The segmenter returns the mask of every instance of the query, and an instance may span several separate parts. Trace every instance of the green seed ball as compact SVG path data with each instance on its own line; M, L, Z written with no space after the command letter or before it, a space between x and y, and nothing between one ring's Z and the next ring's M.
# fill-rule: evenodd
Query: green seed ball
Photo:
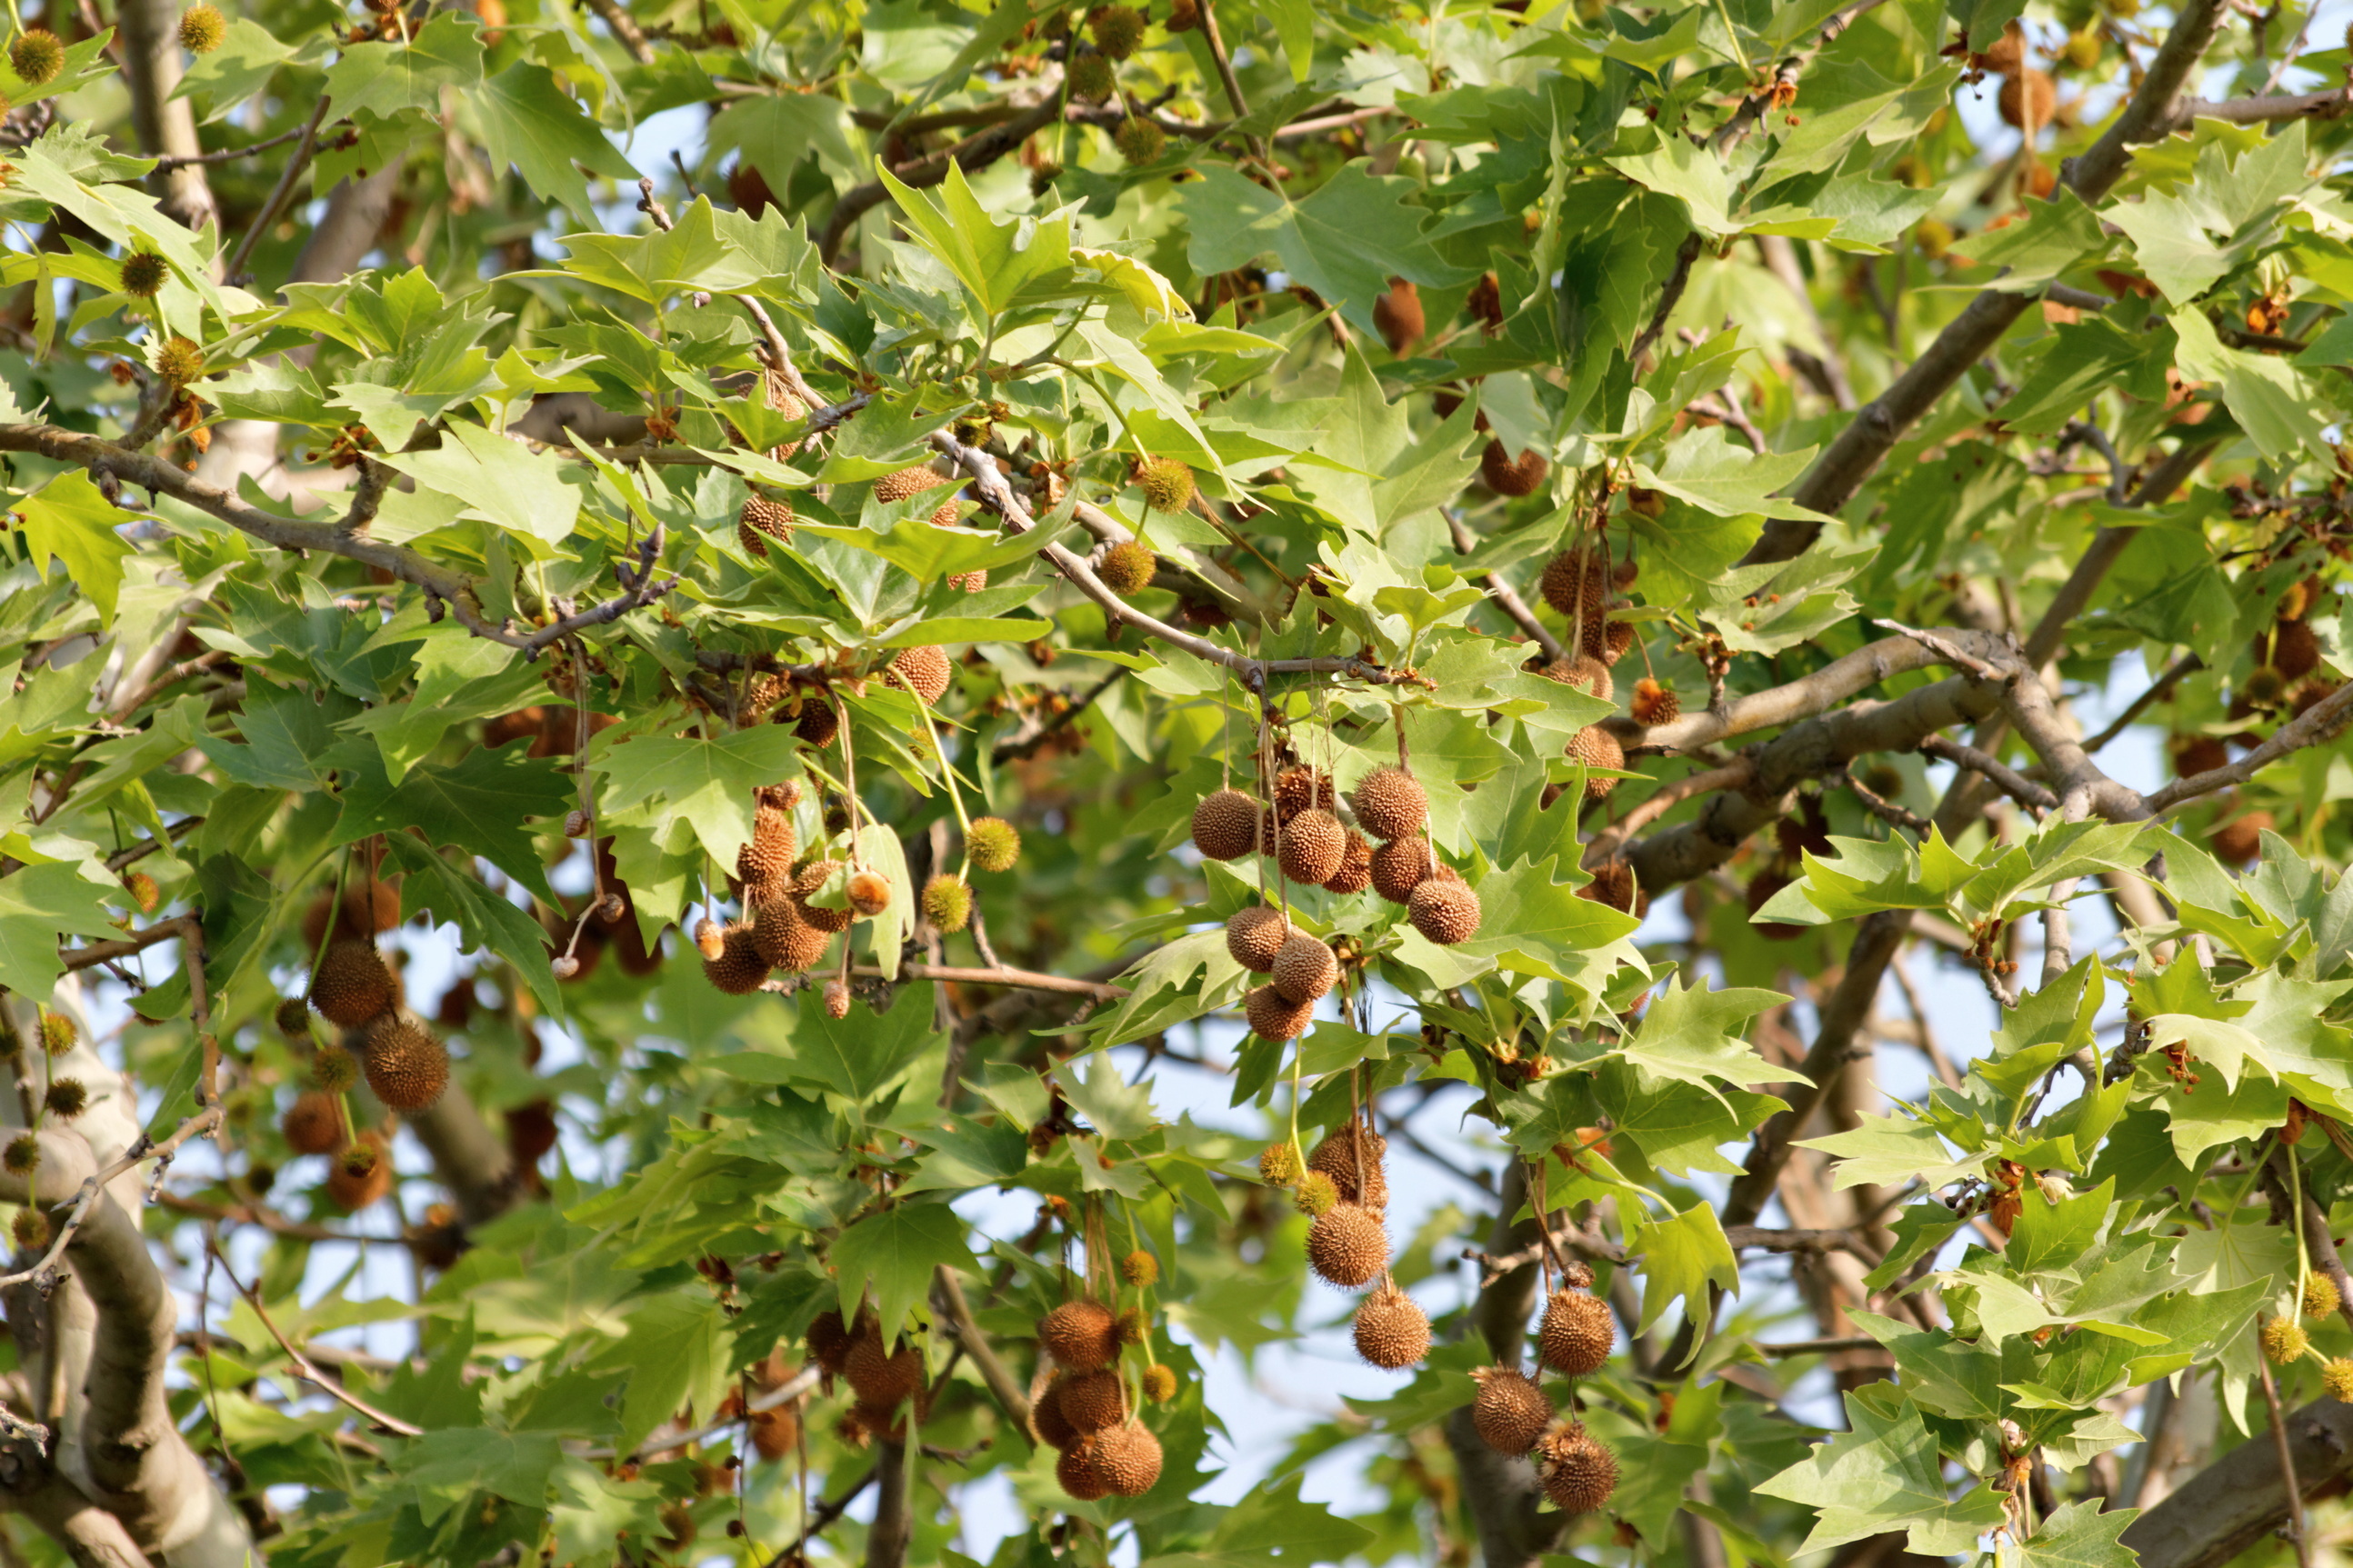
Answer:
M37 1139L28 1132L17 1135L8 1142L4 1152L0 1152L0 1164L9 1173L19 1175L26 1175L37 1170L40 1161L40 1151Z
M1141 167L1157 163L1165 151L1166 136L1157 122L1141 117L1132 117L1122 122L1113 134L1114 145L1129 165Z
M1121 598L1129 598L1149 587L1156 570L1156 556L1152 550L1139 542L1132 539L1114 545L1105 552L1096 569L1099 579Z
M50 1238L50 1228L46 1215L38 1209L27 1207L18 1211L12 1223L12 1233L19 1248L28 1252L46 1247Z
M56 78L63 68L65 47L57 35L46 29L36 27L24 32L11 43L9 49L10 66L15 74L28 85L42 86Z
M123 292L141 299L153 299L171 276L170 265L161 256L151 252L134 251L123 258L121 269L121 288Z
M1319 1217L1330 1211L1339 1201L1337 1187L1331 1177L1323 1172L1310 1170L1300 1178L1295 1197L1296 1205L1300 1211L1312 1216Z
M318 1051L312 1061L312 1081L319 1089L328 1094L339 1094L350 1090L360 1078L360 1066L353 1053L340 1046L329 1046Z
M969 922L973 902L972 891L968 884L952 874L941 873L934 876L927 882L922 893L922 906L926 920L943 933L962 931Z
M1090 19L1090 30L1101 53L1113 60L1123 60L1132 55L1142 42L1145 22L1141 11L1121 4L1096 8Z
M44 1047L51 1055L61 1055L73 1049L79 1039L77 1026L69 1016L55 1013L44 1013L41 1019L41 1033Z
M1186 510L1197 490L1192 469L1174 458L1155 456L1147 458L1138 466L1134 481L1154 510L1171 513Z
M210 3L199 3L185 11L180 22L179 37L183 47L198 55L207 54L219 47L226 37L227 25L221 12Z
M990 816L973 820L967 832L966 846L973 866L981 871L994 873L1009 869L1018 860L1020 850L1020 836L1012 825L999 817Z
M1111 60L1100 53L1082 53L1070 63L1067 79L1071 95L1081 101L1099 102L1111 97L1116 89L1115 70Z
M81 1114L88 1102L87 1089L79 1079L68 1077L54 1079L47 1089L44 1104L47 1112L62 1120L71 1120Z

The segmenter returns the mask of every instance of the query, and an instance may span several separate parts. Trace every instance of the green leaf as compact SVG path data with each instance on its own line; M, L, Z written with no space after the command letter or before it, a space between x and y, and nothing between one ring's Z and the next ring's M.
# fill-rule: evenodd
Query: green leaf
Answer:
M1978 1536L2001 1523L2006 1516L2002 1499L1981 1481L1957 1500L1949 1498L1936 1442L1913 1403L1905 1398L1893 1414L1883 1415L1852 1393L1846 1397L1851 1430L1822 1444L1808 1458L1756 1487L1756 1491L1815 1509L1815 1523L1798 1552L1810 1553L1877 1534L1902 1530L1911 1551L1937 1556L1972 1552Z
M435 1521L480 1490L529 1509L545 1508L550 1477L561 1457L560 1434L550 1432L505 1433L487 1429L455 1427L427 1432L403 1447L398 1459L399 1483L414 1494L419 1512L427 1522Z
M554 74L543 66L520 60L485 81L471 101L480 117L486 151L499 168L511 164L521 174L527 189L554 195L583 221L593 222L596 216L581 169L617 179L634 179L638 171L608 142L593 119L565 91Z
M111 926L105 902L111 889L86 879L76 865L61 862L22 867L0 880L0 985L33 999L47 998L64 967L58 957L60 938L68 933L106 940L121 934Z
M1071 268L1071 224L1068 216L997 222L976 199L959 165L952 163L936 196L908 186L884 167L880 176L915 231L972 295L985 317L993 318L1008 309L1033 285Z
M944 1037L933 1031L929 984L919 984L902 990L889 1011L878 1016L862 1009L840 1021L830 1018L821 1005L804 1004L790 1010L786 1042L797 1081L822 1086L857 1103L865 1103L925 1050L943 1043Z
M2326 452L2322 432L2327 422L2317 411L2318 399L2299 372L2283 359L2222 345L2201 310L2190 308L2170 318L2179 341L2176 359L2185 378L2217 383L2225 405L2267 459L2284 460L2301 451Z
M430 844L456 847L484 857L551 905L556 901L546 881L544 868L527 825L532 819L561 818L574 799L567 777L555 762L520 756L521 748L475 749L455 764L427 764L413 769L395 786L371 746L354 757L333 842L349 844L374 834L419 828Z
M1715 1087L1717 1081L1736 1086L1783 1078L1809 1083L1802 1074L1775 1067L1734 1033L1749 1019L1788 999L1781 994L1759 989L1709 990L1704 985L1685 988L1672 975L1646 1009L1635 1034L1619 1053L1650 1075L1697 1085L1724 1100Z
M1713 1206L1703 1200L1683 1213L1657 1222L1645 1217L1629 1237L1628 1249L1642 1258L1643 1300L1636 1335L1646 1334L1667 1307L1676 1300L1685 1300L1687 1314L1695 1324L1704 1325L1712 1317L1711 1285L1738 1295L1740 1285L1738 1267Z
M551 951L544 931L529 914L483 886L480 880L454 868L410 835L392 835L387 841L393 859L414 879L403 888L404 910L429 910L438 921L454 922L467 949L496 952L522 975L546 1012L561 1018L565 1009L551 964Z
M1944 1139L1932 1127L1898 1112L1885 1116L1861 1113L1856 1127L1847 1131L1799 1141L1799 1144L1836 1157L1836 1186L1899 1184L1915 1179L1932 1188L1979 1169L1984 1154L1955 1158Z
M364 113L381 119L412 109L438 114L444 89L469 93L480 87L483 49L477 18L460 12L436 13L404 43L369 42L347 46L327 73L326 92L337 114L346 117Z
M728 1390L732 1334L725 1310L712 1295L696 1290L666 1292L654 1297L629 1313L626 1335L606 1347L591 1364L601 1370L626 1370L629 1377L617 1447L629 1453L655 1429L682 1410L706 1418Z
M755 789L798 775L797 740L790 727L765 724L723 733L714 741L699 736L624 735L617 729L592 737L590 768L606 780L600 802L610 811L622 814L659 799L671 820L686 823L709 856L729 870L751 835Z
M438 449L386 454L385 463L462 502L461 515L488 522L548 548L561 543L572 531L580 506L580 493L562 479L563 461L551 453L533 453L521 444L477 425L454 420L444 426L444 439Z
M136 550L115 530L130 518L103 496L85 471L76 469L59 475L16 505L12 521L26 534L29 562L45 581L52 556L63 564L67 574L99 607L101 626L112 624L124 576L124 563Z
M565 236L562 242L571 254L562 270L517 275L573 276L652 304L689 291L739 292L759 281L760 271L738 247L719 234L715 215L708 198L697 197L678 215L671 229L636 237L587 233Z
M1734 232L1736 226L1729 215L1730 182L1722 161L1711 151L1683 135L1662 135L1656 149L1651 153L1606 160L1609 165L1642 186L1683 202L1694 226L1710 234L1723 236Z
M845 1310L871 1289L878 1315L886 1334L895 1333L905 1321L908 1310L926 1296L935 1267L968 1271L975 1265L965 1237L965 1226L953 1209L940 1204L901 1204L860 1221L837 1237L828 1253Z
M2139 1516L2140 1510L2127 1507L2104 1510L2096 1500L2066 1502L2044 1519L2033 1535L2007 1553L2017 1568L2137 1568L2138 1554L2121 1542L2120 1535Z

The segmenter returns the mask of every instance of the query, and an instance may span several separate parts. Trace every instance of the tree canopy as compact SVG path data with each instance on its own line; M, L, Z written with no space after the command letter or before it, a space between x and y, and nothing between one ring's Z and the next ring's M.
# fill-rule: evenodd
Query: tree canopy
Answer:
M366 5L12 0L0 96L0 1045L7 1345L0 1351L0 1562L313 1565L1538 1563L2204 1568L2328 1552L2353 1447L2353 883L2346 882L2353 385L2352 47L2289 0L1865 0L1638 5L1280 0L369 0ZM1357 1357L1342 1400L1285 1354L1303 1343ZM1211 1373L1282 1366L1295 1417Z

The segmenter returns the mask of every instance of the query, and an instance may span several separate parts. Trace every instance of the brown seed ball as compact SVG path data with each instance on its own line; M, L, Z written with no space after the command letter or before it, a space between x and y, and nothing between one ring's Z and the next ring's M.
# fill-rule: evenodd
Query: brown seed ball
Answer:
M829 700L812 699L803 703L794 727L797 737L806 743L821 748L829 747L838 736L839 726L839 712Z
M855 911L848 908L828 908L811 904L807 900L822 891L834 874L842 868L840 862L827 858L804 866L789 886L789 906L801 922L815 930L830 933L845 930L855 920Z
M1609 619L1605 626L1603 645L1599 656L1606 665L1614 666L1632 646L1635 637L1635 630L1632 623Z
M281 1131L290 1148L299 1154L323 1154L332 1152L343 1142L339 1106L335 1097L312 1089L298 1096L282 1119Z
M1077 1373L1092 1373L1114 1359L1118 1351L1115 1317L1104 1305L1092 1300L1082 1298L1055 1308L1039 1322L1038 1331L1040 1346L1066 1371Z
M1479 930L1482 910L1476 894L1466 884L1432 877L1416 887L1408 903L1409 922L1427 939L1440 945L1452 945L1471 939Z
M737 874L744 885L746 898L755 904L769 902L782 896L789 884L793 858L797 849L797 834L789 813L765 805L755 807L752 837L738 849Z
M724 950L725 928L717 921L706 916L698 921L694 929L693 938L699 952L704 959L717 959Z
M386 1107L400 1111L422 1110L438 1100L449 1080L449 1058L446 1046L418 1019L402 1009L381 1016L368 1029L363 1049L364 1068L371 1089Z
M1115 594L1124 598L1131 597L1151 586L1156 568L1156 557L1154 552L1140 542L1131 539L1113 546L1106 552L1095 568L1098 578Z
M1345 852L1345 831L1331 812L1313 807L1290 819L1282 827L1279 863L1285 877L1295 883L1318 885L1339 870Z
M1226 944L1235 962L1252 973L1271 973L1276 959L1292 934L1288 919L1281 910L1266 906L1254 906L1239 911L1228 921Z
M892 895L892 885L887 878L871 869L853 873L845 888L851 910L860 916L869 918L879 916L889 907Z
M1307 1259L1317 1277L1344 1289L1359 1289L1379 1275L1389 1262L1388 1239L1381 1218L1367 1208L1345 1202L1337 1204L1313 1222L1307 1243Z
M1279 1042L1293 1039L1304 1033L1313 1021L1314 1002L1297 1003L1284 996L1276 986L1270 984L1254 988L1245 998L1245 1014L1250 1028L1262 1038Z
M503 1115L509 1151L519 1165L532 1165L554 1147L559 1135L552 1102L543 1100L512 1108Z
M873 482L873 492L877 500L888 504L902 501L923 492L950 483L949 479L928 467L918 465L887 473Z
M754 950L765 967L790 973L805 973L821 963L830 948L831 933L809 925L797 915L796 907L786 900L759 908L750 927Z
M274 1026L290 1042L309 1038L311 1031L308 1005L301 997L285 997L278 1004L273 1016Z
M1338 1197L1377 1212L1385 1210L1388 1195L1385 1172L1386 1139L1381 1133L1359 1128L1352 1138L1351 1129L1343 1126L1322 1140L1309 1156L1309 1171L1327 1176L1335 1184ZM1360 1193L1357 1181L1357 1139L1361 1140L1365 1183Z
M2051 122L2056 103L2055 82L2047 73L2031 67L2005 79L1997 99L2002 121L2014 128L2039 130Z
M945 648L934 646L901 648L886 672L886 684L912 690L927 707L935 705L952 684L953 664Z
M1605 554L1580 548L1563 551L1549 560L1539 580L1539 591L1547 605L1562 616L1593 628L1598 636L1607 638L1602 629L1606 622L1610 566Z
M727 928L721 957L702 961L708 983L724 994L744 995L757 992L768 977L771 966L759 950L752 925L739 922Z
M1358 1353L1371 1364L1388 1370L1402 1369L1424 1359L1431 1343L1430 1323L1425 1311L1408 1295L1392 1285L1385 1285L1367 1296L1357 1310L1352 1335Z
M1515 459L1506 450L1500 439L1491 439L1482 455L1481 476L1488 487L1499 495L1516 498L1530 495L1541 486L1548 470L1547 459L1533 450L1523 450Z
M839 1376L845 1372L849 1349L861 1333L870 1337L875 1332L871 1314L862 1316L855 1331L845 1322L837 1308L822 1312L811 1322L804 1341L811 1357L828 1375Z
M1545 1366L1573 1377L1592 1373L1607 1362L1614 1343L1615 1327L1609 1306L1586 1290L1566 1288L1555 1291L1547 1305L1538 1330L1538 1358Z
M1369 866L1371 886L1377 894L1388 901L1400 904L1408 903L1415 888L1431 875L1435 862L1428 845L1419 837L1402 838L1380 846L1373 850Z
M372 1130L362 1132L358 1142L344 1151L344 1159L331 1167L325 1187L332 1200L349 1212L367 1207L389 1194L394 1173L383 1135ZM354 1174L353 1165L364 1167ZM353 1158L364 1150L364 1157Z
M1472 1375L1481 1385L1472 1409L1474 1431L1490 1448L1505 1455L1523 1455L1530 1452L1556 1416L1555 1405L1541 1389L1516 1368L1493 1366L1475 1370Z
M1319 770L1303 764L1283 768L1277 775L1274 792L1274 806L1286 825L1298 814L1318 806L1329 812L1336 804L1336 794L1330 777Z
M750 1436L754 1449L760 1460L769 1463L778 1462L797 1449L800 1434L799 1422L795 1413L786 1406L753 1412L749 1419Z
M1681 713L1680 698L1674 690L1651 679L1646 678L1636 682L1630 705L1631 714L1636 722L1647 727L1659 727L1673 721Z
M881 1411L890 1411L914 1394L922 1384L923 1359L913 1347L902 1342L887 1353L880 1332L870 1332L855 1336L844 1359L843 1374L863 1405Z
M1256 847L1259 826L1259 808L1250 796L1230 787L1220 789L1202 798L1193 816L1192 842L1206 859L1229 862L1251 852Z
M1548 1434L1539 1443L1539 1475L1548 1498L1565 1512L1574 1515L1593 1511L1606 1504L1615 1489L1619 1471L1614 1455L1588 1434L1581 1423L1570 1423L1566 1430Z
M2013 19L2005 24L2002 33L1992 41L1978 58L1984 69L1993 74L2006 76L2017 71L2023 66L2025 40L2021 22ZM2119 10L2117 15L2130 15L2130 12Z
M1102 1474L1096 1454L1097 1444L1092 1440L1083 1438L1062 1453L1056 1466L1056 1479L1067 1495L1079 1501L1093 1501L1110 1495L1109 1479Z
M1386 842L1418 836L1428 822L1428 795L1423 784L1403 766L1384 766L1365 776L1349 797L1358 825L1370 836Z
M1326 890L1342 895L1352 895L1364 890L1371 885L1372 845L1364 836L1351 829L1347 831L1340 868L1321 884Z
M1391 277L1388 290L1376 298L1372 311L1376 327L1393 354L1403 356L1423 337L1426 322L1425 312L1415 284L1401 277Z
M1059 1402L1061 1415L1071 1426L1082 1434L1100 1432L1121 1423L1126 1416L1124 1389L1119 1373L1110 1366L1060 1380Z
M1271 971L1274 986L1289 1002L1310 1005L1334 989L1339 975L1338 963L1328 944L1306 932L1294 932L1278 952Z
M346 1028L361 1026L391 1007L396 999L396 980L373 942L348 939L332 942L320 962L310 989L310 1004L331 1022Z
M1092 1440L1095 1473L1113 1495L1131 1498L1145 1495L1157 1482L1163 1468L1163 1452L1157 1437L1139 1421L1129 1421L1098 1435Z
M2295 620L2279 623L2273 633L2270 662L2286 680L2295 681L2309 674L2318 665L2320 650L2316 633L2308 621Z
M2214 854L2229 865L2247 865L2257 858L2261 850L2260 834L2274 826L2274 815L2266 811L2257 810L2238 817L2210 833L2207 842Z
M1623 750L1614 736L1599 726L1588 726L1576 733L1565 748L1566 753L1591 770L1622 771L1625 763ZM1585 798L1591 803L1607 798L1620 781L1605 774L1589 773L1585 783Z
M1546 678L1586 692L1605 701L1612 700L1614 694L1614 681L1605 663L1590 656L1580 654L1571 658L1555 661L1546 665L1538 672Z
M749 552L765 558L767 540L789 543L793 537L797 515L790 502L754 493L747 498L739 510L739 538Z
M1612 857L1591 869L1592 882L1578 890L1578 896L1626 912L1631 912L1635 905L1637 890L1631 868L1623 858Z
M1067 1450L1076 1444L1082 1435L1062 1413L1060 1397L1065 1380L1058 1375L1032 1404L1032 1423L1037 1437L1042 1442L1060 1450Z

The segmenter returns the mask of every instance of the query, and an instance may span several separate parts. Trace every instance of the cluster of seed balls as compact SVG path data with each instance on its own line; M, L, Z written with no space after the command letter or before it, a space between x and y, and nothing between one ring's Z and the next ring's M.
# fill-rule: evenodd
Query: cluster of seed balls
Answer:
M1602 1507L1613 1493L1619 1474L1615 1456L1576 1419L1559 1419L1553 1401L1537 1383L1514 1365L1481 1367L1472 1373L1480 1388L1472 1408L1474 1429L1486 1446L1504 1456L1535 1456L1546 1494L1564 1512L1578 1515ZM1608 1361L1616 1332L1608 1306L1589 1292L1591 1275L1579 1265L1572 1267L1571 1277L1548 1300L1536 1334L1539 1368L1574 1378L1592 1374Z
M1293 766L1277 774L1272 804L1263 808L1243 791L1225 786L1200 800L1192 819L1192 842L1206 858L1229 862L1254 850L1275 858L1285 879L1347 895L1370 888L1385 900L1405 905L1414 928L1433 942L1450 946L1476 935L1482 916L1477 895L1452 868L1437 860L1427 841L1428 799L1422 784L1404 767L1383 767L1366 776L1349 798L1355 827L1342 824L1331 779L1312 767ZM1245 970L1271 977L1244 999L1250 1027L1263 1038L1287 1042L1306 1031L1316 1002L1338 983L1339 965L1327 943L1293 928L1282 908L1261 904L1239 911L1227 921L1227 945L1230 954Z
M811 902L843 868L841 862L821 855L796 864L799 845L792 814L802 789L796 780L758 791L752 837L739 847L736 870L746 915L724 926L705 917L693 931L708 981L722 993L742 995L758 991L773 973L798 973L812 970L827 957L833 935L888 910L894 893L888 877L869 868L851 870L843 888L848 908L830 908ZM965 849L973 868L991 874L1009 869L1018 859L1021 839L1011 824L994 816L975 819L969 826ZM943 932L962 930L971 917L973 890L959 876L943 871L929 879L919 900L925 918ZM905 649L892 668L928 703L946 688L944 667L934 688L928 665L909 666L908 654L941 653L937 648ZM824 1005L835 1019L847 1016L849 989L837 979L827 985Z
M1160 1476L1164 1457L1160 1442L1130 1405L1127 1384L1118 1366L1124 1349L1145 1342L1150 1322L1141 1306L1118 1313L1096 1299L1082 1296L1050 1310L1037 1324L1038 1342L1056 1370L1031 1405L1036 1437L1059 1450L1056 1479L1068 1496L1088 1502L1109 1496L1137 1497L1151 1489ZM1157 1404L1174 1396L1177 1385L1174 1371L1155 1363L1144 1369L1138 1381L1145 1398ZM1130 1254L1119 1263L1122 1278L1141 1291L1158 1279L1157 1259L1141 1250Z
M897 1412L912 1399L920 1417L927 1411L932 1392L925 1384L922 1354L902 1336L886 1343L873 1310L862 1307L853 1322L845 1324L838 1309L818 1315L807 1331L806 1342L809 1356L828 1378L847 1381L856 1401L842 1423L839 1436L856 1447L879 1435L888 1442L904 1439Z
M1574 653L1538 668L1540 674L1609 702L1615 697L1611 668L1633 644L1634 626L1609 617L1611 590L1630 588L1638 574L1631 560L1612 564L1605 550L1576 548L1558 552L1546 566L1538 585L1545 602L1576 628L1578 645ZM1609 731L1598 725L1582 728L1568 742L1566 752L1590 769L1621 771L1626 762L1622 747ZM1664 725L1681 715L1679 695L1651 678L1637 681L1630 705L1634 721L1647 729ZM1607 797L1619 781L1607 777L1588 777L1585 798L1597 802Z
M89 1106L87 1087L72 1077L49 1077L41 1109L45 1116L70 1121ZM28 1131L16 1134L0 1152L0 1165L11 1173L28 1180L38 1168L41 1156L37 1133ZM39 1040L44 1050L52 1059L70 1052L79 1042L79 1030L70 1016L43 1010L39 1021ZM14 1239L20 1248L29 1251L47 1246L51 1235L47 1215L29 1199L12 1222ZM0 1031L0 1055L13 1060L22 1050L13 1030Z
M1317 1277L1340 1289L1359 1289L1379 1281L1360 1304L1352 1331L1358 1353L1372 1365L1396 1371L1420 1362L1428 1353L1432 1335L1427 1313L1388 1277L1389 1246L1384 1218L1388 1192L1385 1166L1386 1139L1354 1122L1323 1138L1302 1167L1296 1146L1288 1142L1270 1146L1260 1158L1261 1175L1270 1184L1291 1187L1299 1209L1313 1216L1305 1248L1308 1264Z
M2311 1343L2309 1333L2296 1317L2272 1317L2263 1321L2259 1332L2262 1352L2275 1366L2287 1367L2309 1356L2323 1360L2322 1380L2325 1391L2337 1402L2353 1403L2353 1358L2322 1359ZM2342 1297L2333 1279L2323 1273L2306 1272L2302 1282L2299 1305L2303 1318L2326 1319L2338 1312Z

